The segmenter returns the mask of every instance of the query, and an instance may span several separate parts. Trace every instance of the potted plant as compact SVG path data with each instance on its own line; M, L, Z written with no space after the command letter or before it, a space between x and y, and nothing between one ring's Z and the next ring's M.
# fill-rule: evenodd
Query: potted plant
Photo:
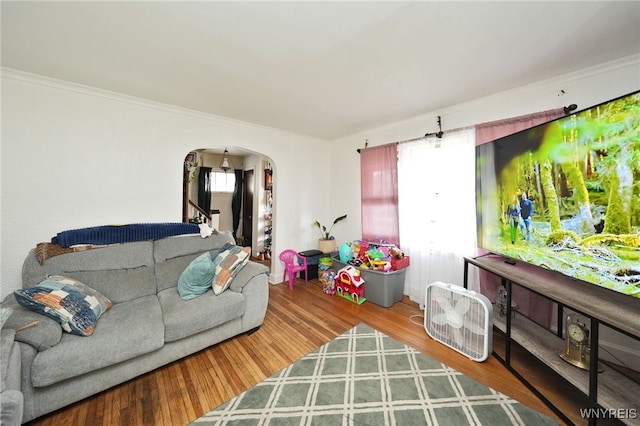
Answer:
M318 249L324 253L327 254L335 252L336 248L336 243L334 238L331 234L331 231L334 225L343 220L347 218L346 214L335 219L328 231L326 227L322 225L317 221L315 221L315 224L319 229L321 233L321 237L318 244Z
M198 161L192 162L187 162L187 160L184 164L185 172L185 179L187 183L190 183L196 181L198 176L198 169L199 165Z

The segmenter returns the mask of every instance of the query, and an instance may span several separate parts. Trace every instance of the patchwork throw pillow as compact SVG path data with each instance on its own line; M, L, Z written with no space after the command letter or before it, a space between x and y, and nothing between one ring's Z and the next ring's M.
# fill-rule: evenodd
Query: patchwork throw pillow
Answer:
M214 276L214 265L209 252L205 252L193 260L182 273L178 281L178 291L182 299L189 300L197 297L205 293L211 287Z
M114 305L108 298L81 282L73 278L58 275L48 277L37 285L31 288L15 290L14 294L19 304L29 309L53 319L60 323L63 330L71 334L83 336L91 336L101 315Z
M250 247L240 247L227 242L222 248L216 257L213 262L215 267L215 275L213 279L213 290L214 294L219 295L228 288L235 276L249 260L250 256Z

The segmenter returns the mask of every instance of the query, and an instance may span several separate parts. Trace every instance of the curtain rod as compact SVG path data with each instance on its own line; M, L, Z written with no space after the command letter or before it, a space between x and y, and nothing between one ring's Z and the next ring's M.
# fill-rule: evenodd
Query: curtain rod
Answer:
M441 138L446 133L457 131L463 129L463 128L453 129L447 132L443 132L441 126L441 117L437 115L437 123L439 127L439 131L435 133L427 133L423 136L418 137L400 141L388 143L380 146L395 144L398 144L412 142L421 140L431 136L436 136L434 137ZM564 111L565 115L569 115L573 111L577 109L577 104L570 104L570 105L562 107L563 112ZM365 150L368 146L368 138L365 143ZM362 151L359 147L356 150L358 154ZM479 126L478 124L473 127ZM468 126L464 128L467 128L470 126Z
M399 141L389 143L378 146L383 146L387 145L398 144L407 143L421 140L425 139L428 137L432 136L436 136L436 134L434 133L428 133L423 136L418 137ZM461 129L452 129L454 130L443 132L443 134L448 133L456 131ZM362 149L357 147L356 152L360 153ZM363 149L367 149L366 145Z
M405 143L417 141L425 138L425 136L421 136L421 137L414 138L400 141L393 142L381 145L380 146L390 145L395 144ZM365 147L362 149L367 149L368 147L368 139L366 143L365 141ZM356 149L357 153L361 153L362 148L358 148Z
M405 143L417 141L426 138L430 136L434 136L438 138L442 138L443 134L444 134L442 130L441 116L437 116L437 122L439 129L439 131L435 133L427 133L423 136L415 138L390 143L385 145ZM366 140L365 145L365 149L367 148L368 144L368 140ZM356 151L360 154L361 150L359 147Z

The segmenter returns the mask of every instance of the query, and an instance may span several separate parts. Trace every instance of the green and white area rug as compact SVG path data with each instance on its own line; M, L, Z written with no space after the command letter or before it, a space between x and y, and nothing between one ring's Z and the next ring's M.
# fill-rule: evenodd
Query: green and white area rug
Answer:
M456 425L557 425L557 422L425 355L362 323L272 376L196 420L192 425Z

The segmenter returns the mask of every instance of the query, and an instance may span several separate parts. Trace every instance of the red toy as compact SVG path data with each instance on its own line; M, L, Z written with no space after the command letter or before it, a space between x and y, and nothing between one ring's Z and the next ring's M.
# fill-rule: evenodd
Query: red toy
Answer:
M351 265L347 265L338 271L336 282L336 291L339 296L349 299L358 304L362 303L367 299L363 297L364 295L364 280L360 275L360 271Z

